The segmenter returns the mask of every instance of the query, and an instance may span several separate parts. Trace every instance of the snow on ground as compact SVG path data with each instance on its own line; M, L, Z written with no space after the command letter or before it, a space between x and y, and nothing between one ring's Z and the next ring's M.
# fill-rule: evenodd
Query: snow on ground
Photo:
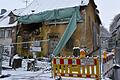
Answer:
M5 75L9 74L12 76L4 78L0 78L0 80L54 80L56 79L52 78L51 72L50 67L51 69L50 63L46 61L37 61L37 65L35 66L39 67L39 71L34 71L36 72L32 71L27 71L27 67L26 69L27 65L28 60L29 61L28 59L24 59L22 63L22 68L17 68L15 71L14 69L2 70L2 74ZM93 80L95 79L90 79L80 78L82 79L78 78L68 78L62 77L62 80ZM8 64L8 63L4 61L3 63L4 65ZM106 79L104 80L108 80L110 79Z
M8 71L9 70L1 72L4 74L11 74L11 76L9 77L4 78L1 80L55 80L49 77L51 77L51 73L49 72L35 71L37 72L31 71L26 71L19 69L15 70L17 71L13 70L10 70Z
M50 63L49 63L45 61L41 62L42 61L37 61L37 67L41 68L40 69L39 71L27 71L27 62L30 60L26 59L22 61L22 68L17 68L15 71L14 69L2 70L2 75L5 75L10 74L11 76L10 77L2 78L0 80L53 80L55 79L49 77L51 77L51 71L49 70L50 68ZM8 63L4 61L3 64L4 64L3 67L4 65L7 66L8 64Z

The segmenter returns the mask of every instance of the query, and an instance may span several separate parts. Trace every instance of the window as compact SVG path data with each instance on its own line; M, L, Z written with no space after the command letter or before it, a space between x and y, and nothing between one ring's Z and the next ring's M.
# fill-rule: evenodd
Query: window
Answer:
M49 43L49 54L52 54L59 41L60 34L58 33L49 33L48 36L50 40Z
M5 36L6 38L10 38L11 36L11 30L6 30Z
M4 38L5 36L5 34L4 29L1 29L0 32L0 38Z
M22 37L22 42L28 42L29 40L29 32L27 31L23 31L23 35L22 33L23 39ZM24 43L23 45L22 43L22 47L28 49L29 48L29 44L28 43Z
M11 16L9 22L10 20L9 24L11 24L15 22L15 17L13 16Z
M98 47L97 40L98 42L97 37L97 32L96 25L93 21L92 23L93 31L93 49L96 49L97 45Z

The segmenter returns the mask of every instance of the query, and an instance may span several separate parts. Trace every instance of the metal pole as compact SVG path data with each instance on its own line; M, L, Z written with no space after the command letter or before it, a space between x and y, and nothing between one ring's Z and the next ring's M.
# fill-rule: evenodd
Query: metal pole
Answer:
M86 47L86 38L87 40L86 35L86 30L87 32L86 28L87 30L86 26L87 22L86 23L87 18L86 13L86 8L85 10L85 28L84 39L84 47Z
M101 69L102 71L101 66L102 61L100 60L102 60L101 57L101 48L100 46L99 50L100 62L99 60L100 64L99 62L100 66L100 80L101 80L101 75L102 77L101 72L102 72Z
M4 46L0 45L0 75L2 75L2 57L3 47Z
M100 38L99 44L100 42L99 47L99 55L100 59L99 60L100 64L99 62L100 66L100 77L99 75L100 79L101 80L102 75L101 74L102 70L101 72L102 69L101 68L102 64L101 66L102 61L100 60L102 60L101 57L102 59L101 54L101 38L102 38L100 34L99 40Z
M36 42L34 41L28 41L26 42L15 43L13 43L10 45L16 44L20 44L31 43ZM38 40L38 42L48 42L50 40L48 39L46 40Z
M36 54L33 50L32 54L33 52L33 60L34 58L33 65L33 71L35 71L36 59Z

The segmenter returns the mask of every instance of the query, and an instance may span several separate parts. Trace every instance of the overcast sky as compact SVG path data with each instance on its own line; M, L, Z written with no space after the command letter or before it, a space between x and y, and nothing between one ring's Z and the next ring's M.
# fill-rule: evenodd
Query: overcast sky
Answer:
M109 25L110 25L113 18L116 14L120 13L120 0L95 0L96 5L98 6L98 10L100 11L100 17L102 21L102 25L103 24L105 28L109 29ZM20 8L24 8L26 5L24 1L26 0L0 0L0 9L4 8L5 9L12 10L18 8L16 9ZM29 3L33 0L29 0L30 2Z

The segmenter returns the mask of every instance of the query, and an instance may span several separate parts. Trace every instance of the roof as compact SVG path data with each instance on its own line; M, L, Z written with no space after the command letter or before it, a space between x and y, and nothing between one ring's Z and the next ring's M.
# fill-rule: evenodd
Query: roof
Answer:
M0 15L1 16L2 16L0 19L0 21L7 16L8 16L11 11L9 11L5 12L5 13Z
M106 37L107 37L107 38L111 36L109 32L108 33L107 29L105 29L102 25L100 28L101 33L100 31L101 38L102 36L103 38Z
M4 27L12 27L17 25L17 21L12 24L6 24L8 23L1 25L1 21L0 24L0 29L2 27L6 28Z
M47 11L50 10L59 9L71 7L80 6L88 5L89 1L90 0L56 0L58 1L54 0L33 0L33 1L20 15L20 16L27 15L35 13L35 14L41 12Z
M14 24L9 24L10 16L8 15L12 12L10 11L5 12L4 14L0 15L1 16L2 16L0 19L0 28L3 27L12 27L17 25L17 22L13 23Z
M113 20L110 26L110 32L113 33L117 28L120 24L120 13L116 15Z
M23 12L25 8L19 8L21 9L16 9L12 11L13 14L17 16L18 16Z

